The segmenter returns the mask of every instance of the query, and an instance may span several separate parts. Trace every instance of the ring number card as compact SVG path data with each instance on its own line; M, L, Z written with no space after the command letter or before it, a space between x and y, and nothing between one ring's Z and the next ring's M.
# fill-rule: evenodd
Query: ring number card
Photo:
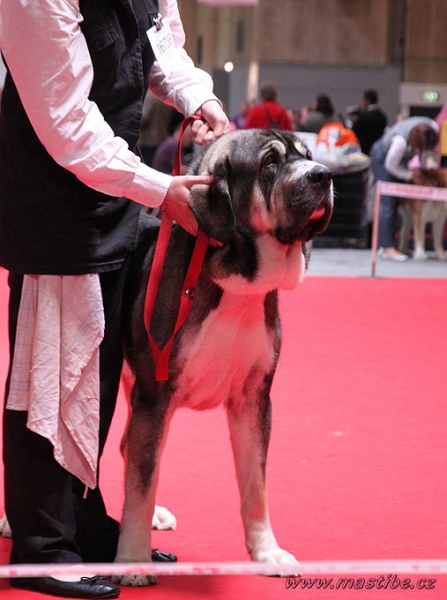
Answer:
M154 26L147 30L147 35L151 44L156 59L165 75L169 75L175 63L175 49L173 36L169 24L162 19L161 15L158 15L158 17L154 19Z

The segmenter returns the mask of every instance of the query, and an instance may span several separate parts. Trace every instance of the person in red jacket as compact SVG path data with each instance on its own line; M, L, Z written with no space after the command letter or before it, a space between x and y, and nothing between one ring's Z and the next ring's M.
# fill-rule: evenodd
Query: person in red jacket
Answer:
M250 129L254 128L263 129L277 129L289 131L293 130L292 124L286 110L281 104L277 102L277 90L274 84L270 82L265 82L261 88L261 102L253 106L248 115L245 124L245 129Z

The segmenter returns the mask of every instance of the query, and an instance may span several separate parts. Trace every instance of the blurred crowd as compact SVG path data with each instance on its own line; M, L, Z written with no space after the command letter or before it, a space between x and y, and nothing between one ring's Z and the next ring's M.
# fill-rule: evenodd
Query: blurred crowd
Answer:
M261 87L259 104L250 104L246 99L241 103L239 113L230 118L233 128L270 128L274 127L299 133L311 149L314 159L330 167L335 175L365 171L365 191L359 201L365 205L364 222L371 224L374 199L374 185L376 181L410 183L418 185L433 185L429 172L447 166L447 105L443 106L434 119L424 116L397 117L392 123L379 103L379 93L373 89L366 89L357 105L346 107L342 113L338 111L329 95L325 93L317 94L312 104L296 109L283 106L279 101L275 84L266 81ZM384 260L404 261L409 257L395 248L395 236L399 223L399 199L384 195L381 199L378 236L381 256Z
M280 102L275 84L268 81L261 85L259 102L242 99L237 113L229 116L232 129L265 128L277 128L283 130L319 135L328 124L336 124L344 130L351 130L363 155L369 156L374 143L381 138L389 127L393 125L380 105L377 91L373 89L366 89L358 104L346 107L341 111L336 108L330 96L323 92L317 94L312 103L306 104L300 108L285 106ZM149 92L144 103L139 145L144 163L166 173L171 173L177 146L179 142L179 130L183 117L173 108L161 102ZM442 107L435 121L439 130L439 142L436 147L440 166L447 167L447 104ZM195 154L191 135L186 131L181 142L182 146L182 170L186 171ZM395 124L404 119L399 115L395 118Z

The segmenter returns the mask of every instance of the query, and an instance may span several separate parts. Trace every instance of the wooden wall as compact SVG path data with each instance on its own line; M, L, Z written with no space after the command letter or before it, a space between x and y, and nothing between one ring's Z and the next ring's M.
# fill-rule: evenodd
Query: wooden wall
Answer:
M222 67L227 60L232 60L236 66L253 62L310 65L366 66L382 67L390 64L402 68L402 81L441 83L446 82L447 62L447 0L259 0L257 7L209 7L192 0L178 0L187 35L187 49L197 62L201 46L201 66L209 70ZM241 30L243 34L243 46L241 49Z

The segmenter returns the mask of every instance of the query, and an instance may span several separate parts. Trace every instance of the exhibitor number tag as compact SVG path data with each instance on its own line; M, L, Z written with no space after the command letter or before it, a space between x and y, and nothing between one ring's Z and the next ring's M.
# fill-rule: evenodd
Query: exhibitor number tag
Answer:
M169 23L163 21L160 15L154 20L155 25L146 31L156 59L165 75L169 75L174 65L175 59L175 49L173 37Z

